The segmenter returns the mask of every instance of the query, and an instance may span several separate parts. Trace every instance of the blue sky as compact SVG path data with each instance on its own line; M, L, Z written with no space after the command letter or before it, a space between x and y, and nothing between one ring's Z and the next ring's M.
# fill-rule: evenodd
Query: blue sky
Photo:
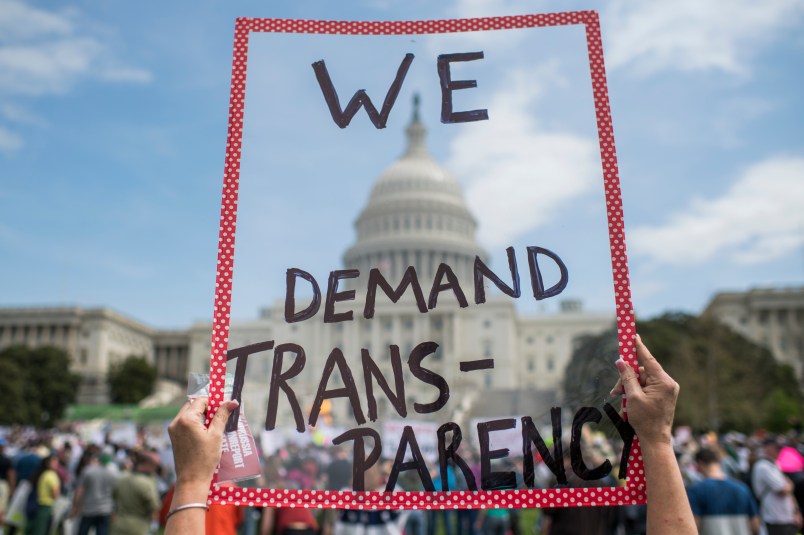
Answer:
M620 165L634 302L638 315L647 317L669 310L700 311L715 291L804 284L804 5L799 0L635 2L402 1L205 3L175 2L164 4L28 3L0 0L0 295L1 305L81 304L110 306L157 327L182 327L211 317L220 195L227 122L233 24L237 16L334 19L424 19L516 14L595 8L601 12L611 103ZM354 239L351 227L375 177L399 154L413 89L423 92L423 117L431 131L431 150L459 179L480 222L482 242L499 266L505 245L555 241L559 250L570 239L557 230L568 213L594 216L594 191L585 187L590 173L588 95L572 44L575 36L570 29L545 41L544 51L518 71L514 47L509 61L490 60L477 72L479 91L461 103L488 102L492 125L514 125L507 148L528 156L535 145L566 183L580 185L572 199L552 198L550 210L533 211L534 189L516 182L518 203L497 195L496 169L481 166L504 149L478 140L468 129L438 134L434 61L440 46L467 45L501 56L514 39L473 35L447 44L425 39L410 45L418 55L379 148L336 171L331 162L341 163L334 141L296 159L279 142L287 131L332 140L327 126L310 123L306 134L288 106L275 106L289 130L274 129L264 117L273 102L263 91L248 93L246 133L253 147L243 168L255 178L268 171L279 177L265 193L273 217L300 211L284 198L311 203L292 232L270 218L260 235L278 255L259 256L259 241L241 250L244 272L265 264L265 290L251 292L254 302L244 302L243 314L282 295L282 275L290 263L323 277L340 266L340 254ZM255 44L248 89L289 87L279 74L307 49L318 54L314 40L298 39L271 56L278 44ZM345 66L354 43L330 48L342 100L361 84L373 95L384 93L389 79L377 71ZM293 177L302 169L315 173L316 166L340 177L307 184ZM591 282L574 290L594 308L601 309L598 284ZM349 135L368 135L363 112L354 119ZM395 71L405 42L378 49L392 56ZM261 159L273 149L287 160Z

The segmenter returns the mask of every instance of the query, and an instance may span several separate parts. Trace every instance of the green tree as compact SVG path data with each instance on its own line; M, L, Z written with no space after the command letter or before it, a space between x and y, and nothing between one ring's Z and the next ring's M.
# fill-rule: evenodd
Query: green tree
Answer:
M75 400L80 382L80 377L70 371L70 357L65 351L54 347L29 348L19 345L10 347L0 352L0 384L3 394L0 406L2 413L3 423L33 424L39 426L51 425L62 416L67 406Z
M145 357L132 355L122 361L111 366L108 376L108 382L110 390L110 398L113 403L130 404L137 403L152 393L157 377L157 370Z
M765 401L764 406L766 417L764 423L768 430L775 433L780 433L786 431L791 428L791 423L800 417L799 403L797 403L796 399L787 392L780 388L774 388Z
M0 396L0 425L7 425L27 423L28 413L28 409L24 401L24 397L23 370L15 361L5 356L5 352L0 353L0 392L2 392L2 396Z
M799 384L789 366L776 362L768 350L750 341L713 319L696 317L688 314L670 313L648 321L638 322L638 330L652 352L681 387L676 413L676 422L700 429L749 431L765 425L784 426L789 419L800 415L798 410L804 398ZM564 388L570 400L575 397L587 399L606 396L616 377L612 363L617 357L616 332L612 330L601 335L581 340L567 370ZM776 389L780 391L771 398L765 398Z

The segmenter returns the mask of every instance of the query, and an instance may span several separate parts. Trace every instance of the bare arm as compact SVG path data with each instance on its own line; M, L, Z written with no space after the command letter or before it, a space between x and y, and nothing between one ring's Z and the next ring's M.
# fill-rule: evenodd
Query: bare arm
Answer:
M17 471L13 468L9 468L7 475L7 479L9 486L9 495L13 495L16 487L17 479Z
M276 513L274 509L266 507L267 508L263 508L260 528L259 535L270 535L273 533L274 525L274 518Z
M83 502L84 492L84 487L82 483L76 488L74 496L71 510L69 514L70 518L71 517L77 516L81 508Z
M237 405L237 401L229 401L221 405L211 421L209 428L205 428L203 418L208 402L208 398L196 398L183 407L168 428L173 449L177 479L170 511L188 504L206 504L209 489L215 469L220 460L222 437L227 420ZM198 534L205 534L205 508L190 508L181 510L170 516L166 524L165 535Z
M760 531L760 519L758 515L750 518L749 523L750 532L753 534L758 534Z
M672 448L671 435L672 425L679 386L664 370L637 335L636 342L640 367L644 367L643 386L632 367L620 359L616 363L627 398L629 422L634 428L639 438L646 475L648 505L647 510L647 531L652 535L697 535L697 528L684 487L682 477Z

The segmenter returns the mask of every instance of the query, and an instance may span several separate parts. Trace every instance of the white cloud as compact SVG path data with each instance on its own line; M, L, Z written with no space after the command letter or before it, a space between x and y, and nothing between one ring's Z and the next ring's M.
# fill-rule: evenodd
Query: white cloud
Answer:
M148 82L151 78L150 73L144 70L120 65L113 52L100 35L93 35L90 30L82 28L78 14L73 10L49 11L31 6L17 0L0 0L0 92L8 94L38 95L60 93L68 90L81 79L94 77L105 80L127 82Z
M632 67L643 74L666 69L686 71L718 70L742 75L748 71L748 62L759 46L773 39L779 31L796 23L804 14L804 3L800 0L766 0L759 2L752 0L679 0L656 2L638 2L631 0L613 0L604 14L604 33L607 37L606 60L611 67Z
M143 69L123 67L110 67L100 72L100 77L105 80L119 82L147 83L153 80L153 74Z
M671 216L668 222L662 225L637 227L628 232L628 239L631 250L658 263L674 265L698 265L716 259L725 263L753 264L770 261L801 248L804 238L804 157L775 156L749 167L722 197L708 200L697 199L685 210Z
M546 129L535 120L533 113L523 113L523 109L531 111L550 70L549 66L536 72L517 71L510 74L509 78L492 98L488 107L494 114L493 120L484 124L484 129L466 129L452 141L449 168L467 181L466 196L469 207L480 219L480 241L490 246L505 245L524 233L547 223L573 199L589 191L599 180L600 166L596 140Z
M544 3L539 7L527 0L455 0L451 11L458 17L492 16L580 9L598 9L601 13L607 65L613 68L632 68L644 75L663 70L695 71L714 70L743 74L749 71L749 62L760 47L776 38L781 30L796 27L804 16L804 3L800 0L666 0L639 1L635 0L613 0L602 5L588 3L568 5L557 2Z
M8 153L15 152L22 148L24 144L23 140L19 136L0 125L0 151Z
M10 122L26 125L41 127L45 127L48 125L47 121L43 118L27 109L27 108L11 102L8 102L0 105L0 117Z

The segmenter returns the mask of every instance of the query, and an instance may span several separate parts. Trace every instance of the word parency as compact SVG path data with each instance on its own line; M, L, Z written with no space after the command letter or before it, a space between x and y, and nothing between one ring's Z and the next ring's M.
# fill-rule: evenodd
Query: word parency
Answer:
M460 307L468 307L466 296L452 268L447 263L439 263L428 297L426 301L414 266L407 267L397 287L393 288L378 268L372 268L369 273L363 317L367 319L373 319L378 288L395 304L408 290L412 292L419 311L425 313L436 308L439 295L447 291L452 292ZM566 288L569 278L567 267L557 254L543 247L527 246L527 252L532 291L535 299L540 300L558 295ZM321 291L318 282L309 272L296 268L289 268L286 273L286 294L284 312L286 322L293 323L309 319L316 315L321 305ZM504 282L476 255L473 273L474 287L474 303L481 304L486 302L485 279L489 280L506 295L518 299L521 295L521 287L515 252L512 246L506 249L511 280L511 286ZM353 320L353 310L335 312L336 303L355 300L356 290L339 290L340 280L359 278L361 272L357 269L334 270L329 273L324 311L324 323L333 323ZM546 289L539 263L540 255L553 261L561 274L558 282ZM296 291L298 278L307 281L312 291L311 302L302 310L296 310Z

